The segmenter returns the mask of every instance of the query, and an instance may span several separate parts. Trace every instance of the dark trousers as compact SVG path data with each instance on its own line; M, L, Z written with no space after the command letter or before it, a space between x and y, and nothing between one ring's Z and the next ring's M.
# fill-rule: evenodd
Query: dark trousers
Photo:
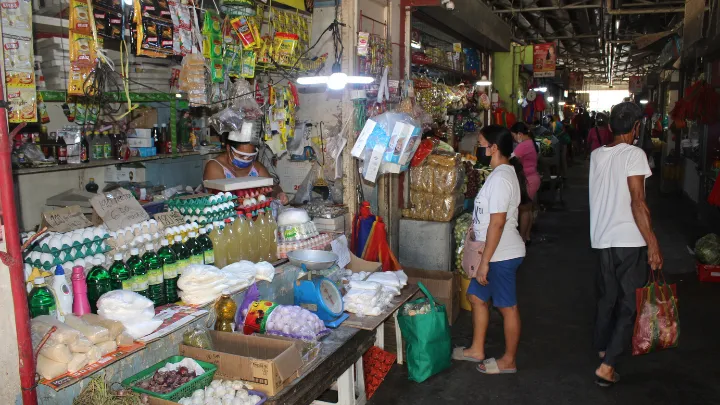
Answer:
M636 289L644 286L647 282L649 273L647 247L619 247L615 248L600 249L600 266L596 280L596 294L597 304L594 343L597 350L606 352L604 363L615 368L616 360L631 343L636 313Z

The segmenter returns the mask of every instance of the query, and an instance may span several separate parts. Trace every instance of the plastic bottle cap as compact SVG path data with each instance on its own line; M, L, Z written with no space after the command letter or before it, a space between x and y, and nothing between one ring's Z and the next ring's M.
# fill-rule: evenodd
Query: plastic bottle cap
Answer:
M227 296L231 295L231 290L227 289L223 289L221 293L223 295L229 295Z
M63 275L65 274L64 269L61 264L56 266L55 275Z
M45 278L43 277L37 277L34 279L34 283L35 285L39 285L45 283Z
M90 182L94 182L95 179L92 177L90 177L89 180Z
M231 219L229 218L228 218L223 222L227 223L231 223Z
M130 252L132 256L133 255L139 255L139 249L137 248L132 248Z
M80 273L84 275L84 268L83 266L75 265L77 266L73 266L72 269L73 273Z
M153 244L149 243L145 245L145 250L148 251L154 251L154 249Z
M194 232L190 232L189 235L190 238L194 238L198 235Z
M199 231L200 235L202 235L206 234L206 230L205 228L201 228Z
M122 260L123 258L123 257L122 253L115 253L113 257L113 258L115 261Z
M176 242L180 242L182 241L182 237L180 235L176 235L174 238L175 243Z
M168 246L169 244L167 240L168 239L162 239L161 242L161 246Z
M103 260L99 259L95 259L94 261L93 259L93 264L96 266L102 266L103 262Z

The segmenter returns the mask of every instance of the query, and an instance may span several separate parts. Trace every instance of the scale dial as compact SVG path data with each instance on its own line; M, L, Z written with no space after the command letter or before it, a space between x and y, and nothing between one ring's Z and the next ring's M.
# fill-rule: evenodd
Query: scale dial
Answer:
M319 287L319 291L320 297L324 304L331 313L338 315L343 312L343 304L342 297L337 287L329 280L325 279L320 282Z

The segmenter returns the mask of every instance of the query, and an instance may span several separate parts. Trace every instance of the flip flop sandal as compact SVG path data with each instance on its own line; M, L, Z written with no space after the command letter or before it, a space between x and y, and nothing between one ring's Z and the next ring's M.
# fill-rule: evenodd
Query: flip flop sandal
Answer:
M502 370L498 368L497 362L495 358L491 358L483 361L482 364L484 366L484 370L479 364L476 368L480 373L487 374L513 374L517 372L517 369L508 369Z
M472 357L469 357L464 355L464 351L465 347L457 347L453 349L452 355L452 359L462 361L476 362L479 363L483 361L483 360Z
M596 378L595 383L599 386L605 388L613 387L612 386L620 381L620 376L617 372L613 372L613 381L608 380L601 377L596 376Z

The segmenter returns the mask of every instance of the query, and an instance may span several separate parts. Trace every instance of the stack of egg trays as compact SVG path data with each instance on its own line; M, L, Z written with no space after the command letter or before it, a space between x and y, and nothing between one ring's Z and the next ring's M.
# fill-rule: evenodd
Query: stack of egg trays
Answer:
M64 242L60 248L51 248L47 243L47 237L33 245L30 253L25 258L23 262L48 271L58 265L69 261L87 257L100 253L104 254L112 249L104 242L110 236L107 232L102 236L94 236L92 240L88 238L84 238L83 242L76 240L69 245ZM48 254L53 258L49 261L45 255L45 260L39 256L43 254Z

